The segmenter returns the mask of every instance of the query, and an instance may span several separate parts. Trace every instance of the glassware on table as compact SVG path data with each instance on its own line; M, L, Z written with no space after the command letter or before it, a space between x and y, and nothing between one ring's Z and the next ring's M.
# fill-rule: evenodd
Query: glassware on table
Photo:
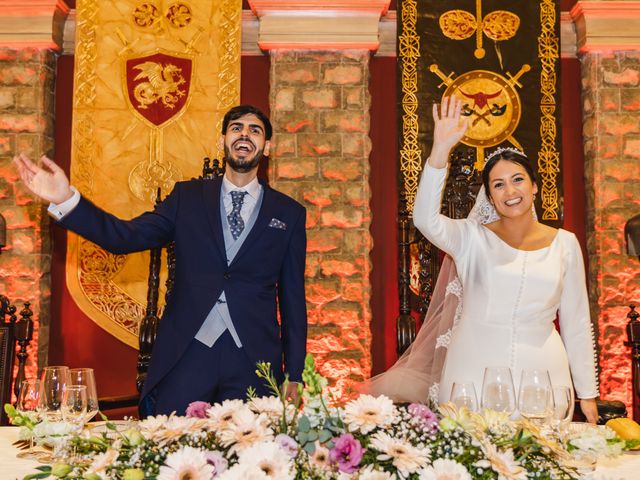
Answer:
M71 385L82 385L86 386L87 404L87 411L85 423L89 422L96 414L99 411L97 391L93 368L75 368L70 370Z
M40 392L40 379L32 379L30 380L23 380L20 385L17 399L16 408L19 413L33 416L35 421L37 418L37 409ZM17 454L17 458L38 460L44 452L36 451L34 448L34 435L32 430L29 440L29 446L28 450Z
M87 397L87 387L84 385L67 385L64 391L62 405L61 407L62 417L64 421L73 425L78 431L82 429L86 421L88 400Z
M38 411L42 419L51 422L56 422L62 420L61 409L65 387L70 383L70 376L68 367L64 366L51 366L43 368L40 384L40 393L38 403Z
M543 369L523 369L521 377L518 399L518 409L520 414L524 417L538 422L545 423L550 419L554 411L554 405L553 392L550 377L548 371Z
M451 389L450 401L458 407L458 408L465 407L472 411L478 411L478 402L475 387L473 382L454 382Z
M511 371L508 367L486 367L484 373L481 397L481 404L483 409L489 409L500 412L513 413L515 409L515 391Z
M553 386L554 408L552 418L561 437L564 437L568 431L569 424L570 424L573 417L575 401L574 401L572 389L567 386Z

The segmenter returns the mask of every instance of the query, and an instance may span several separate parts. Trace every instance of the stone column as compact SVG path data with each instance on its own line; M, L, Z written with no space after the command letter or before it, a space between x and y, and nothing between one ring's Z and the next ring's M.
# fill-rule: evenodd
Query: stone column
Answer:
M303 9L288 5L284 12L280 1L255 0L250 2L260 21L259 45L271 53L270 96L271 117L275 134L270 166L271 185L298 200L307 207L307 257L306 280L309 327L308 352L314 355L320 372L330 379L333 392L339 397L350 397L351 387L369 377L371 370L370 254L372 243L369 227L371 219L369 181L369 118L370 96L368 89L370 50L378 48L378 22L389 1L317 2L321 6L311 7L307 1Z
M35 332L28 353L27 377L36 375L37 367L47 364L50 299L50 243L49 222L45 207L32 196L19 181L10 159L17 153L23 152L35 159L44 154L53 156L54 134L54 98L56 54L61 42L62 23L68 10L63 2L54 0L25 0L19 5L0 5L0 134L0 212L6 220L8 232L7 246L0 256L0 291L9 297L20 310L24 302L30 302L34 313Z
M589 269L588 274L592 316L597 325L600 360L600 390L602 398L622 400L631 412L631 370L629 349L625 345L628 304L640 302L640 266L637 258L626 256L623 232L625 221L640 212L640 1L579 1L571 11L576 27L578 50L582 65L585 165L585 174L587 197L587 240L589 256Z

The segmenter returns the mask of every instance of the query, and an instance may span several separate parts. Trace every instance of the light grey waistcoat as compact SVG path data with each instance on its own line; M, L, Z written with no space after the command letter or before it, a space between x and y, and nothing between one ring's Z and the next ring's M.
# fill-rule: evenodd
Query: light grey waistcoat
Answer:
M229 330L237 347L241 348L242 344L236 331L232 321L226 300L225 292L223 291L215 304L207 316L195 337L195 339L211 348L218 338L223 334L225 330ZM260 210L264 193L264 187L261 188L259 197L252 213L245 223L245 227L240 236L234 241L225 210L222 190L221 188L220 208L227 261L227 266L232 262L254 225Z

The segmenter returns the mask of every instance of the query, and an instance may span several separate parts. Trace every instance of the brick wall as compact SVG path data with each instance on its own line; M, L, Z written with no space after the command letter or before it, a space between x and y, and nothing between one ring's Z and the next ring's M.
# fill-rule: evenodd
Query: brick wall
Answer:
M49 51L34 49L14 50L0 47L0 213L5 217L7 224L7 246L0 256L0 291L9 297L20 310L23 302L30 301L34 311L35 333L29 349L27 376L35 376L37 365L47 364L50 291L50 242L49 223L45 207L35 200L19 181L11 161L14 154L21 151L35 159L48 152L51 156L53 145L53 110L55 67L55 55Z
M349 394L350 386L369 377L371 368L370 295L370 252L372 244L369 228L371 217L369 201L369 117L370 97L368 89L369 71L369 51L329 52L279 51L271 51L270 96L271 117L274 127L274 147L271 157L271 185L303 203L307 209L307 234L308 240L306 278L309 331L308 351L315 356L320 372L329 378L337 396Z
M600 380L602 398L623 400L631 412L631 370L629 350L625 345L628 304L640 302L640 273L638 258L626 256L623 232L625 222L640 211L640 124L637 119L640 108L640 52L618 52L614 54L589 53L582 58L582 69L586 188L587 194L587 244L589 255L589 270L591 309L598 326L601 370Z

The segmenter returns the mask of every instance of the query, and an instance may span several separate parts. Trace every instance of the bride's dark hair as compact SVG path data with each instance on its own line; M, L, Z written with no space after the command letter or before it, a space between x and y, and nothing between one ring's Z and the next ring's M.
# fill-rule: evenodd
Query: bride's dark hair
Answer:
M482 172L482 180L487 196L490 197L489 178L490 172L497 163L498 161L503 160L517 164L523 167L534 184L537 180L536 174L528 158L524 155L513 150L504 150L497 154L489 157L488 161L486 163Z

